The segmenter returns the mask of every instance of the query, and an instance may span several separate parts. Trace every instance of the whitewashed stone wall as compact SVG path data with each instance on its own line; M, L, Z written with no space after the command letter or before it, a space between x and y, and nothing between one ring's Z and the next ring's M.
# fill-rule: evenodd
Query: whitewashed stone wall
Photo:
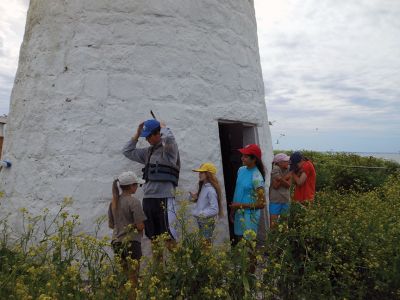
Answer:
M172 129L178 141L182 163L180 189L195 189L198 176L190 171L204 161L214 161L219 169L219 178L223 181L221 157L218 130L218 118L256 123L266 165L270 166L272 150L268 124L259 54L253 1L249 0L52 0L31 0L18 69L13 91L4 152L4 157L14 162L12 169L0 171L1 190L5 191L0 215L23 206L36 213L46 207L55 210L65 195L75 199L74 207L82 217L82 225L88 232L93 229L93 220L106 212L111 196L111 184L113 176L130 169L139 171L141 166L123 157L121 150L126 141L133 135L139 122L150 118L150 109Z

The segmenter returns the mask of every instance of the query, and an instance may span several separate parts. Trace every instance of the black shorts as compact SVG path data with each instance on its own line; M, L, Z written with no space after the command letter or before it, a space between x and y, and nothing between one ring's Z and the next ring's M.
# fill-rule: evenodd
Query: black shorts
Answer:
M141 243L137 241L130 241L125 243L119 242L112 242L112 247L115 254L116 255L120 256L122 260L126 260L128 256L132 259L140 260L142 256Z
M167 202L168 204L167 198L144 198L142 203L144 212L147 218L144 222L145 226L145 233L148 238L152 240L158 236L164 233L168 233L173 240L174 238L169 228L170 225L168 219L168 211Z

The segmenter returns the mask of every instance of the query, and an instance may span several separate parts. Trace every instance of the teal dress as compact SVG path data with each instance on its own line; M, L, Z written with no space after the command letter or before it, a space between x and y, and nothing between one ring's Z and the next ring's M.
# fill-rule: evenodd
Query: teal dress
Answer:
M256 203L256 191L259 187L264 188L264 180L260 172L257 167L249 169L245 166L239 167L237 178L233 202L247 204L252 204ZM237 209L235 213L234 220L234 234L239 236L243 236L246 230L252 230L257 233L260 217L260 209Z

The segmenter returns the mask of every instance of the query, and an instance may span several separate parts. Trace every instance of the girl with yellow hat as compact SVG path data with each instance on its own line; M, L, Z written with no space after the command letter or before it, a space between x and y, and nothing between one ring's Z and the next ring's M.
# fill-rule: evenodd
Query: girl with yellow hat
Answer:
M217 172L217 169L214 164L208 162L203 164L197 169L192 170L199 173L199 186L198 193L190 193L196 203L192 213L196 219L199 227L199 231L200 235L210 242L212 237L215 226L215 220L217 215L222 216L223 212L221 201L221 190L219 182L216 176Z

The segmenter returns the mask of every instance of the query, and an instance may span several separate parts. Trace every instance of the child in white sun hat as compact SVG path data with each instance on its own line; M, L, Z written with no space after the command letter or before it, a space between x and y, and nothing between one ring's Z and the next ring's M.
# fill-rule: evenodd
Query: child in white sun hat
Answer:
M109 226L113 230L112 241L112 247L116 256L121 258L124 269L133 285L136 286L139 272L139 262L133 269L128 267L127 259L128 257L135 260L140 260L142 255L141 242L144 226L144 222L146 218L139 200L132 196L136 191L139 185L145 182L133 172L124 172L115 179L112 186L112 192L113 196L112 201L109 206L108 214ZM120 193L119 188L121 189L122 193Z

